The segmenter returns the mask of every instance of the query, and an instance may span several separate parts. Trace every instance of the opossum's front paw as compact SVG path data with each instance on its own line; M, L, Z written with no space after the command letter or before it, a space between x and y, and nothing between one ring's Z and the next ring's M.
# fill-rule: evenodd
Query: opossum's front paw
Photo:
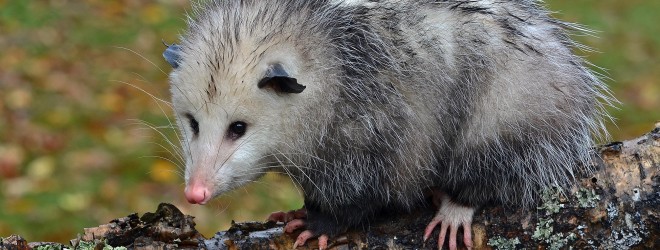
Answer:
M292 210L287 212L283 212L281 211L271 213L267 220L268 221L289 223L290 222L297 219L305 219L307 216L307 212L305 208L303 206L303 208L296 210Z
M294 250L296 247L301 246L305 245L306 241L315 237L316 235L315 233L310 230L306 230L301 233L300 233L295 242L293 246ZM328 245L328 241L329 237L325 234L321 234L318 238L318 245L319 249L324 250L322 249L327 249Z
M472 218L476 208L458 205L450 200L447 196L442 196L442 202L435 216L425 229L424 238L424 242L428 239L435 227L439 224L441 224L440 233L438 239L438 249L442 249L447 231L449 228L449 250L457 250L457 232L459 227L463 227L463 243L468 249L472 249L473 244L472 243L471 228Z
M318 236L318 245L319 249L324 250L322 249L327 249L329 237L325 234L318 235L314 231L310 230L305 230L299 234L294 243L293 247L294 249L300 246L304 246L308 239L312 239ZM303 219L294 219L285 225L284 230L287 233L291 233L298 229L306 227L307 222Z
M267 220L277 222L283 222L287 224L284 227L284 231L287 233L292 233L297 230L303 228L307 227L306 217L307 219L307 212L305 208L302 208L297 210L292 210L288 212L283 212L281 211L272 213ZM305 230L299 234L294 244L294 249L299 246L303 246L310 239L316 238L317 234L310 230ZM327 249L329 237L325 234L321 234L318 238L318 245L319 249Z

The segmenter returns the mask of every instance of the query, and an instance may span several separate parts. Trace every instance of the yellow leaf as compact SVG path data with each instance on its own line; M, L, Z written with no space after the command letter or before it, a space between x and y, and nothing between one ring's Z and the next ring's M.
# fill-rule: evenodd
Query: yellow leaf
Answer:
M168 183L176 181L176 172L177 170L175 165L168 161L164 160L157 160L151 167L150 175L153 180L160 182Z
M55 167L55 159L49 156L46 156L35 159L27 166L27 175L35 179L45 179L50 177L54 171Z
M162 21L165 15L165 13L162 7L154 4L155 5L150 5L145 8L142 12L142 16L146 19L146 21L153 24L153 23L157 23Z
M67 211L74 212L81 211L90 206L91 197L87 194L81 193L71 193L67 194L61 196L58 203L61 208Z

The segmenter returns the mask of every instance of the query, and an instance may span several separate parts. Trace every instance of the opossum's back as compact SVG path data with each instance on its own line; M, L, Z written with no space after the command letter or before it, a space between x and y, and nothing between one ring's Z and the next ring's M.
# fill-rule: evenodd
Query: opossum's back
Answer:
M572 53L575 43L567 36L566 29L574 27L550 18L547 13L529 2L503 2L488 5L485 1L462 1L464 9L440 2L432 7L408 12L417 23L407 22L401 17L400 30L405 42L396 46L404 59L400 64L409 65L399 87L410 102L414 104L421 117L434 117L423 121L436 129L434 142L441 142L438 150L441 181L464 197L465 202L479 200L483 202L493 197L509 202L529 201L541 187L553 184L560 185L568 183L573 177L577 163L585 163L588 159L593 134L601 134L604 130L602 120L605 115L601 101L610 102L606 87L585 65L584 60Z
M385 41L380 43L390 47L388 51L398 67L393 67L400 76L398 89L422 111L435 113L440 123L454 122L450 125L470 128L467 137L478 141L486 135L497 135L496 131L507 130L514 132L521 126L541 126L565 123L569 121L582 122L586 119L596 119L600 110L599 98L608 99L601 92L606 88L595 75L585 66L583 60L572 53L574 42L568 38L565 29L568 25L550 18L547 13L531 2L505 2L491 3L487 1L454 1L450 3L421 4L413 7L398 6L400 9L373 9L371 23ZM378 17L388 17L386 21Z

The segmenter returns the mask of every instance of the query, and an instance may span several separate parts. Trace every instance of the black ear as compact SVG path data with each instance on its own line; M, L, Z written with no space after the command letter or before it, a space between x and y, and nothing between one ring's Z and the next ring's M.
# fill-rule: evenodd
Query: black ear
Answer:
M297 83L297 79L290 77L280 64L272 64L268 69L265 76L258 83L258 87L261 88L267 87L271 88L277 92L292 93L302 93L306 86Z
M167 47L167 49L163 52L163 56L168 63L175 69L179 67L180 56L180 52L181 48L179 45L175 44L167 45L167 44L163 42Z

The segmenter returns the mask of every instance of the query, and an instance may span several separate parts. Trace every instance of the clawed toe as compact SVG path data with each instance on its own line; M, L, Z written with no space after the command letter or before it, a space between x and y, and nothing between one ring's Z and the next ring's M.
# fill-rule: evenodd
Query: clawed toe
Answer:
M433 230L437 225L437 224L441 222L441 219L438 219L437 215L427 226L423 237L423 241L426 242L430 236L433 231Z
M438 249L442 249L444 245L447 234L447 231L449 231L448 241L450 250L456 250L458 246L457 243L457 236L459 227L463 227L463 243L468 249L472 249L473 244L472 243L471 228L471 224L465 223L459 226L443 221L440 223L440 221L433 220L426 228L424 237L424 241L426 241L435 227L440 224L440 231L438 237Z
M298 236L293 246L294 249L298 247L299 246L304 246L308 239L314 238L315 234L311 231L310 230L306 230L301 233ZM323 234L318 237L318 248L322 250L327 249L328 245L329 238L327 235Z
M286 214L285 212L279 211L277 212L275 212L271 213L267 219L267 221L280 222L284 222Z
M303 246L306 242L308 239L312 238L314 234L310 230L306 230L301 233L298 236L295 242L294 243L293 248L295 249L299 246Z
M326 234L319 236L318 241L318 245L319 249L324 250L322 249L327 249L328 245L328 242L329 238Z
M301 219L296 219L289 221L284 227L284 231L287 233L291 233L298 229L302 228L306 226L306 224L305 220Z
M468 249L472 249L473 245L472 239L471 228L471 224L467 223L465 223L461 226L463 226L463 240L464 244Z
M441 230L439 234L438 241L438 248L439 250L443 247L447 230L449 226L449 223L443 222L441 224ZM451 248L451 243L450 245L450 250ZM452 249L453 250L456 248Z
M435 228L440 224L440 230L438 238L438 249L442 249L444 245L447 233L449 233L448 246L450 250L456 250L458 246L457 241L458 229L462 227L463 229L463 243L468 249L472 249L473 245L472 239L471 226L472 217L475 210L473 207L468 207L459 205L451 201L448 196L440 196L441 202L438 211L425 230L423 238L425 242L430 236Z

